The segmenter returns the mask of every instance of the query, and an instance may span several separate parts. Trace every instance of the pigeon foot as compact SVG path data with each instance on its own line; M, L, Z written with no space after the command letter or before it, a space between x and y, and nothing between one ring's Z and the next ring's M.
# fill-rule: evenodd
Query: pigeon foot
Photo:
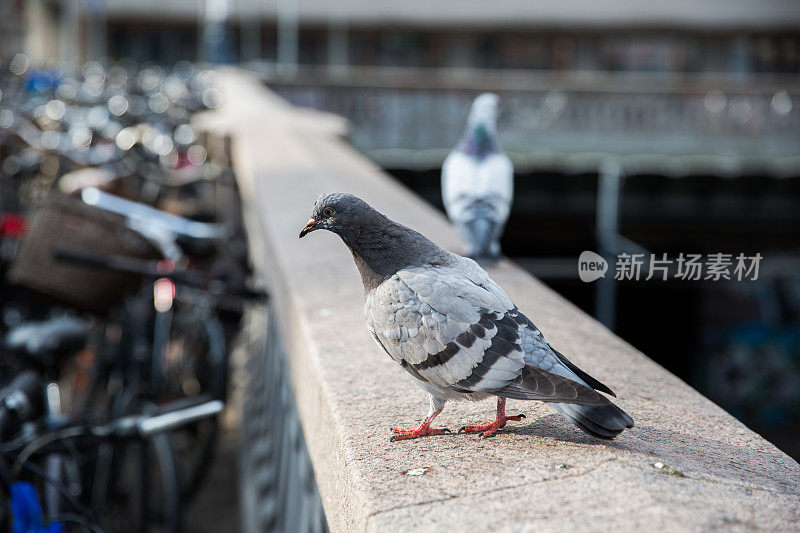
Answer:
M509 420L518 421L525 418L525 414L521 414L513 416L506 416L505 409L506 399L498 396L497 407L497 412L496 419L483 425L467 426L462 426L458 431L459 433L464 432L483 432L483 437L487 438L496 434L498 430L504 427Z
M434 435L450 433L450 430L446 428L432 428L424 423L416 428L411 429L397 428L392 428L392 431L396 434L390 437L390 441L406 440L428 435Z
M513 416L504 416L499 417L494 420L483 425L463 426L458 430L459 433L464 432L483 432L483 437L487 438L496 434L500 429L504 427L508 421L519 421L525 418L525 414L520 414Z

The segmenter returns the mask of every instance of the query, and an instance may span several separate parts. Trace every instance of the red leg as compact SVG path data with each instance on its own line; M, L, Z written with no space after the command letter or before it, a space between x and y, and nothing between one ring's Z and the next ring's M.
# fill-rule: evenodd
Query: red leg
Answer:
M431 409L426 417L418 427L412 429L392 428L392 431L396 434L390 437L390 441L405 440L423 436L441 434L451 432L446 428L431 428L430 425L435 417L442 412L444 404L434 406L434 400L432 397L431 402Z
M506 398L498 398L497 409L497 415L496 419L483 425L469 426L464 426L459 429L459 432L484 432L483 437L492 437L499 429L504 428L508 420L519 421L525 417L524 413L514 416L505 416L505 408Z

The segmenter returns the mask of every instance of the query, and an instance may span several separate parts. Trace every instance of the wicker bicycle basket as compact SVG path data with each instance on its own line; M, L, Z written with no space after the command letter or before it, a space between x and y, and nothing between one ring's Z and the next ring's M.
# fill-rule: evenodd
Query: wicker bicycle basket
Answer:
M34 219L25 236L8 273L9 281L57 299L73 307L84 310L103 312L120 300L129 286L139 280L139 276L105 270L90 266L57 260L54 254L61 248L79 249L99 253L110 253L145 259L153 259L161 257L156 249L139 234L127 227L123 217L88 205L77 198L51 193L40 202L35 212Z

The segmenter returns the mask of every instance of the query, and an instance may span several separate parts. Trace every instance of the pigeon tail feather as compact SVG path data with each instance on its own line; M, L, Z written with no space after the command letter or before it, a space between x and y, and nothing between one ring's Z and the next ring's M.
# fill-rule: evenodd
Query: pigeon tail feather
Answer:
M614 438L625 429L634 427L634 422L630 416L612 402L605 405L594 405L559 403L548 403L550 407L573 423L584 432L597 438L609 440Z
M474 259L479 258L491 258L492 254L490 249L495 231L496 222L488 218L481 217L470 221L466 225L469 235L469 256Z

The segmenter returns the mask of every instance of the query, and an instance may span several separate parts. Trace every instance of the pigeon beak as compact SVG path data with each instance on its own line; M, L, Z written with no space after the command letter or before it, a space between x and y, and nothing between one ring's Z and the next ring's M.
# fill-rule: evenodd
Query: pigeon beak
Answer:
M313 218L310 218L306 225L301 231L299 235L299 239L303 237L307 234L317 229L316 225L317 221Z

